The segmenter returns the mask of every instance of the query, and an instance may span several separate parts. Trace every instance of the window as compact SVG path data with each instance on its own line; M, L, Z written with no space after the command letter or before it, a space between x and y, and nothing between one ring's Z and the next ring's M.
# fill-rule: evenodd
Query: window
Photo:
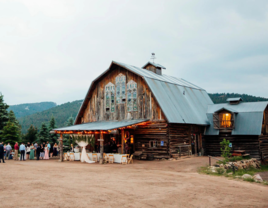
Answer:
M137 108L137 83L132 80L128 82L127 87L127 110L130 111L135 111L139 110Z
M232 117L231 113L225 112L224 113L220 113L220 127L223 128L231 128L232 126L232 122L231 117Z
M233 129L234 127L234 114L230 112L226 111L220 111L222 112L217 112L213 114L213 124L215 129Z
M126 76L120 73L116 78L116 104L118 104L125 103L126 97Z
M114 112L115 110L115 88L114 83L113 85L110 81L105 87L105 104L106 112Z
M149 147L152 148L156 148L158 146L158 142L155 140L150 140L149 143Z

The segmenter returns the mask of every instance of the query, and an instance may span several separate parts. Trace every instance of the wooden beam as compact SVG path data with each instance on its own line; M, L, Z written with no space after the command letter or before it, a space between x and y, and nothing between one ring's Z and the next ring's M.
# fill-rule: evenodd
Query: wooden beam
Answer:
M121 129L121 153L124 154L124 129Z
M60 162L63 162L63 135L61 132L60 137L60 141L59 139L60 143Z
M104 138L103 140L103 134L101 130L100 137L100 159L103 159L103 142ZM101 162L101 161L100 160L100 162Z

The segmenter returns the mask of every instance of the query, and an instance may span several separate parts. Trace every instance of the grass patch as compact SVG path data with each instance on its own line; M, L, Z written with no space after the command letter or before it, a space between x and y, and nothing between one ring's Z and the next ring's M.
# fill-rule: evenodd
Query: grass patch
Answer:
M254 176L256 173L261 172L268 171L268 165L261 165L261 167L262 168L258 169L251 167L247 169L244 169L236 170L234 175L233 172L231 169L226 170L223 168L219 168L215 169L215 172L212 171L209 167L210 166L198 168L200 169L197 171L201 174L211 175L218 176L223 176L235 179L239 178L241 179L244 174L248 174L252 176ZM242 180L250 182L255 182L253 178L249 178L245 179ZM261 184L268 185L268 182L266 181L265 181ZM230 174L231 173L233 174Z

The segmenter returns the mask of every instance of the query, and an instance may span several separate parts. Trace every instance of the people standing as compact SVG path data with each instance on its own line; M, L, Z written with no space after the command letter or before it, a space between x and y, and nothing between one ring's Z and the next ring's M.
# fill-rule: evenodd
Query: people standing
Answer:
M7 156L8 159L9 160L11 149L12 151L12 146L11 148L10 143L8 143L7 147L6 145L6 150L5 161Z
M42 144L40 147L40 158L43 159L44 159L45 152L44 147Z
M26 159L29 159L30 158L31 146L29 142L27 143L26 152Z
M30 158L28 159L33 160L34 160L35 149L33 143L32 143L30 147Z
M4 157L6 157L6 144L4 144Z
M21 143L20 147L19 148L20 154L21 152L20 160L23 161L21 160L25 161L25 147L24 143Z
M41 148L39 144L37 144L36 151L36 160L39 160L40 155L41 151Z
M19 149L18 142L16 142L14 146L15 153L14 156L14 160L18 160L18 153Z
M35 158L36 157L36 153L37 147L38 146L36 142L34 145L35 150L34 153Z
M4 158L4 148L3 143L0 143L0 164L1 162L1 158L3 162L4 163L5 163Z
M53 156L57 156L57 149L58 147L56 142L53 147Z
M45 147L45 152L44 159L47 159L48 161L49 157L49 153L48 146L47 143Z
M51 146L47 140L47 143L48 153L50 153ZM49 154L49 156L50 156L50 155Z

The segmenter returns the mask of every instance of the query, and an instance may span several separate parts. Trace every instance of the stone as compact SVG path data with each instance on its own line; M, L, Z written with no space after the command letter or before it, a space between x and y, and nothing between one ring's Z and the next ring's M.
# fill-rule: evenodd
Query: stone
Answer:
M233 175L233 173L231 172L229 173L227 174L229 175Z
M213 165L216 167L221 167L217 164Z
M248 174L245 174L241 177L244 179L252 179L253 177L252 176Z
M257 174L253 176L254 181L257 182L261 182L262 184L263 180L259 174Z

